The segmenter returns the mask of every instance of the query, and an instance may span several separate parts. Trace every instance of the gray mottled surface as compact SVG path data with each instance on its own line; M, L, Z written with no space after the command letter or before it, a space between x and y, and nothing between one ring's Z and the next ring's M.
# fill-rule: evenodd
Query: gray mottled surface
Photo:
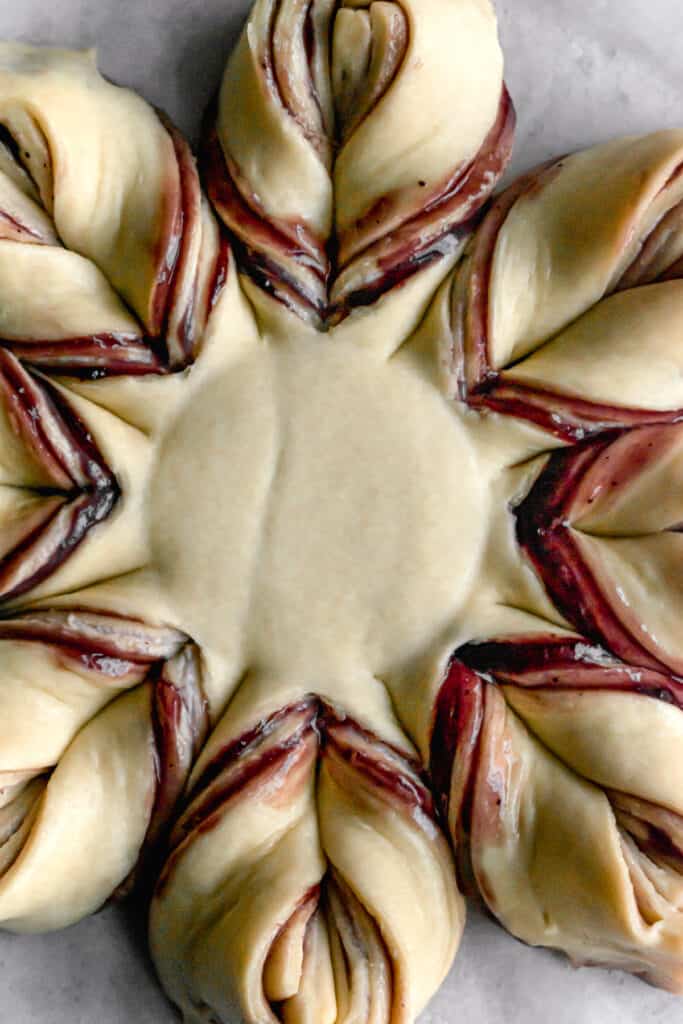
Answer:
M683 122L680 99L683 88L683 20L677 0L497 0L510 84L520 114L514 168L519 170L545 158L619 133L644 131ZM102 68L111 78L139 89L147 98L164 107L186 132L195 137L201 111L217 84L221 67L249 4L243 0L0 0L0 36L71 46L98 46ZM575 971L559 956L522 947L488 921L472 913L462 950L450 978L423 1017L424 1024L540 1024L550 1019L555 1024L678 1024L683 1018L683 1001L653 990L632 978L596 969ZM118 910L109 910L57 936L17 937L0 934L0 1024L171 1024L176 1018L153 981L140 929Z

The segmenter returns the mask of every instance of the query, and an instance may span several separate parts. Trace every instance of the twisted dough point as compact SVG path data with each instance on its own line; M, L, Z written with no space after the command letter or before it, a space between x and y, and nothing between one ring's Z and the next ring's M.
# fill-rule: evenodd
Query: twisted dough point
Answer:
M99 908L110 896L128 891L140 875L150 869L208 727L207 709L201 682L197 652L178 632L106 615L74 611L29 612L0 622L2 716L6 735L0 762L0 924L15 931L40 931L65 927Z
M683 991L683 811L680 748L683 737L683 691L677 679L651 670L638 671L576 635L546 628L539 620L536 631L512 633L459 649L453 658L438 697L432 745L432 773L458 852L460 878L471 895L477 895L508 929L528 943L564 949L575 962L620 967L676 991Z
M681 373L670 371L682 362L675 323L683 296L681 212L683 208L683 131L665 131L638 138L624 138L554 161L525 175L498 198L470 245L457 273L453 294L453 344L445 359L451 370L450 388L471 405L523 417L566 441L578 441L611 425L616 427L677 420L683 408Z
M432 802L411 755L388 744L337 709L313 696L305 696L234 735L230 709L210 740L194 772L186 807L171 837L171 853L160 879L151 910L150 943L163 985L189 1022L228 1021L241 1014L248 1023L327 1024L406 1024L413 1020L447 972L462 931L464 910L454 882L449 849L435 821Z
M185 366L193 357L227 270L227 250L201 191L193 156L182 137L139 97L104 80L97 72L93 54L37 49L19 44L2 44L0 58L0 339L24 360L57 373L95 377L110 373L147 373Z
M492 8L479 0L434 0L411 2L337 3L331 0L258 0L226 70L216 112L216 127L210 126L204 150L208 190L220 216L234 235L242 268L263 288L301 316L319 326L341 320L357 305L368 305L426 265L456 250L471 229L471 220L492 191L509 158L514 122L513 110L502 80L502 62Z

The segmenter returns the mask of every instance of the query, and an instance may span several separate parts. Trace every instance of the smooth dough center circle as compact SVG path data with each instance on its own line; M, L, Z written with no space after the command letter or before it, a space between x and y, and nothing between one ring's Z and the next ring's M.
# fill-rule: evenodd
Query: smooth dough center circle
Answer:
M404 359L380 360L377 355L327 339L303 337L262 344L234 366L200 378L161 443L151 494L150 528L154 557L165 592L183 627L199 644L236 664L304 674L310 682L360 666L379 674L422 652L452 625L469 591L480 560L488 514L486 488L479 474L465 425L435 387Z

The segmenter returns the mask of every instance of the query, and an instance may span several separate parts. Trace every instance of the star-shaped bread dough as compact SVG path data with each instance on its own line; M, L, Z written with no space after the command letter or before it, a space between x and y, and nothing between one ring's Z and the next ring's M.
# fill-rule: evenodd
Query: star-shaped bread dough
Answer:
M679 310L683 308L683 132L621 140L542 166L487 203L510 157L514 120L489 0L256 1L206 121L199 162L165 117L98 74L92 55L5 45L0 60L0 925L17 931L62 928L133 888L150 895L150 945L161 982L189 1024L410 1024L447 973L464 928L464 890L524 941L564 949L575 961L617 964L671 988L683 989L683 710L680 571L683 445Z

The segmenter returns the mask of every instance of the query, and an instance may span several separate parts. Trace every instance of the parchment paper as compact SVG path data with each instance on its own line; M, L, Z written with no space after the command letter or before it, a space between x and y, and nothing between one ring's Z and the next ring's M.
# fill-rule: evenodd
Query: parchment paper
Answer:
M683 16L679 0L497 0L506 60L506 75L519 115L513 173L551 156L618 134L683 124ZM135 88L166 111L194 139L203 107L217 86L223 64L250 3L246 0L0 0L0 37L65 46L97 46L103 71L112 79ZM626 975L595 969L573 970L562 956L522 946L488 920L471 911L463 945L449 979L422 1018L423 1024L679 1024L683 1019L683 1000L657 991ZM147 959L141 927L120 910L109 909L75 927L53 936L17 937L0 933L0 1024L170 1024L177 1019L157 986Z

